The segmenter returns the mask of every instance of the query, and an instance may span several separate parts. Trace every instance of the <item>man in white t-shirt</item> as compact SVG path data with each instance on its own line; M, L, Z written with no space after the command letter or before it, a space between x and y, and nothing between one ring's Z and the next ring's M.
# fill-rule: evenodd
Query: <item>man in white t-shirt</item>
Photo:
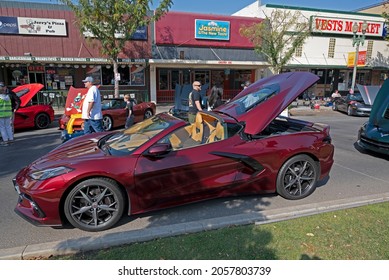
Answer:
M99 90L94 84L94 78L89 76L84 79L83 81L88 91L84 99L82 107L82 118L84 121L84 133L87 134L95 132L103 132L102 120L103 116L102 114L101 97Z

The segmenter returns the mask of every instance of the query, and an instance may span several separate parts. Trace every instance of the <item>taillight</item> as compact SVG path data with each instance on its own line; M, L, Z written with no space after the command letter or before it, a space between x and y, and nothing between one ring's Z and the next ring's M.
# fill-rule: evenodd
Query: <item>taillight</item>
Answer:
M329 135L327 136L323 139L323 143L330 144L331 144L332 140L332 139Z

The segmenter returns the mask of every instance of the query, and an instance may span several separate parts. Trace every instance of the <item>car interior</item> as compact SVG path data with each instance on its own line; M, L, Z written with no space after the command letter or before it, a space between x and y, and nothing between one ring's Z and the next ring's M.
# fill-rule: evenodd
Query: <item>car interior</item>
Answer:
M226 139L226 132L225 125L218 119L213 116L199 112L197 113L195 123L188 125L175 131L160 141L163 142L169 142L172 146L173 150L176 150L200 145L214 142Z

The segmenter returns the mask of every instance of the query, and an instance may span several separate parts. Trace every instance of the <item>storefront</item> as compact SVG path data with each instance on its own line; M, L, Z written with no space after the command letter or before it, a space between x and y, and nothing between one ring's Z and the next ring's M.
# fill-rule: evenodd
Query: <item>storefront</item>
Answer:
M1 24L0 33L0 80L5 82L10 88L27 83L40 83L44 85L44 90L33 101L37 103L46 102L48 96L54 104L62 105L66 97L67 92L70 86L77 87L84 87L82 80L89 75L93 76L99 83L102 94L112 96L114 91L112 63L100 54L100 44L95 42L91 45L80 33L78 27L74 24L75 20L73 12L64 5L0 1L0 20ZM125 49L118 59L119 69L119 94L134 93L139 100L150 100L149 91L149 66L148 62L151 57L151 42L149 28L140 28L134 34L131 40L126 44Z
M267 64L264 59L255 52L252 44L248 39L241 36L239 30L244 25L258 23L260 19L254 19L241 17L175 12L170 12L155 24L155 44L152 51L152 57L150 61L151 95L158 103L173 103L176 85L190 85L195 81L200 81L207 89L219 83L223 88L223 99L227 100L235 96L242 88L242 84L247 81L253 82L261 76L261 69L265 68Z
M259 7L256 2L235 13L234 15L252 17L256 16L260 18L271 15L272 11L276 9L302 13L302 20L309 20L311 32L311 36L306 40L302 48L298 49L288 64L282 71L309 71L319 76L320 80L314 90L316 96L328 97L336 89L344 93L349 92L352 84L354 61L356 54L356 46L353 42L353 32L352 27L354 23L358 24L357 36L362 36L362 26L365 21L367 25L364 42L359 45L357 71L355 79L357 84L368 85L380 85L388 75L388 62L389 50L383 36L385 28L384 20L380 15L374 14L340 11L276 5L268 4Z

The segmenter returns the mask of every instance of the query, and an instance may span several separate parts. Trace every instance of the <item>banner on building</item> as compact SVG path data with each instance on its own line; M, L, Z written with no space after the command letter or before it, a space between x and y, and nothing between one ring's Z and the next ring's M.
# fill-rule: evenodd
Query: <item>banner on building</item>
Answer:
M358 52L358 57L357 66L360 67L365 66L366 64L366 51L362 51ZM356 52L352 52L348 53L347 67L354 67L355 64Z
M328 17L320 16L311 16L311 31L314 33L328 34L347 35L354 35L352 28L354 23L358 23L358 29L357 33L360 34L362 33L362 24L365 23L363 19L337 18ZM382 37L386 34L385 21L376 21L366 20L367 25L367 29L365 35L371 37Z
M35 35L58 36L67 36L66 21L62 19L37 18L23 17L8 17L0 16L0 34L12 34Z

